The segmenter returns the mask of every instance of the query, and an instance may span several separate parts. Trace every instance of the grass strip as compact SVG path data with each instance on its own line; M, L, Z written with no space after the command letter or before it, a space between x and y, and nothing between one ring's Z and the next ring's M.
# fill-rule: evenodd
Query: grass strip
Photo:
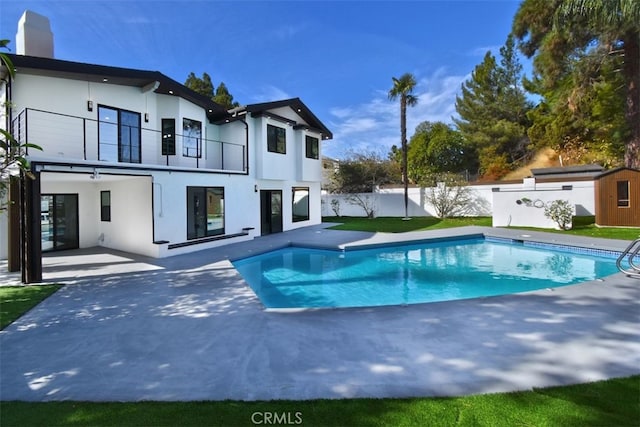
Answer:
M364 399L240 402L236 401L104 403L71 401L38 403L22 402L1 402L0 424L5 426L248 426L269 424L315 426L423 426L427 425L450 426L574 426L597 425L637 426L640 418L640 375L584 384L536 389L529 391L448 398L380 399Z
M399 233L412 231L431 230L473 225L480 226L492 226L492 217L466 217L442 219L434 217L416 217L406 221L401 218L395 217L378 217L373 219L358 217L324 217L322 222L335 222L340 224L329 229L375 232Z
M573 217L573 226L571 230L542 229L529 227L513 227L515 228L564 234L577 235L591 237L627 240L633 240L640 237L640 228L622 227L599 227L595 225L595 217L591 216L581 216L579 217Z
M404 232L441 229L473 225L492 227L492 217L465 217L441 219L434 217L416 217L404 222L400 217L379 217L371 219L360 217L323 217L323 222L333 222L341 224L329 229L376 232L400 233ZM640 237L640 229L626 227L596 227L594 216L573 217L573 228L569 230L544 229L529 227L510 227L512 228L593 237L626 240L631 240Z
M4 328L16 320L21 316L62 287L62 285L57 285L16 286L12 286L0 287L0 330Z

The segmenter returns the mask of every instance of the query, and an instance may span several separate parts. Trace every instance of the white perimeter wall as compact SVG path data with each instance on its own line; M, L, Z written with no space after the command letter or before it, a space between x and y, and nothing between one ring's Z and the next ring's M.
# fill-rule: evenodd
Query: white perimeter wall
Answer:
M494 216L494 226L516 225L554 228L556 224L544 217L544 209L517 205L516 200L527 198L533 201L540 200L543 204L555 200L567 200L574 208L575 216L595 215L594 181L569 181L557 183L538 183L526 179L523 183L507 184L472 185L468 187L475 198L467 216ZM369 199L375 208L376 216L399 217L404 216L404 192L401 187L391 189L381 189L375 193L366 193L361 196ZM342 194L322 194L322 216L335 216L331 204L331 200L338 200L340 207L340 215L359 217L366 216L362 208L347 201L348 195ZM409 188L409 200L408 213L409 217L435 216L435 210L427 201L425 196L430 189L420 188ZM562 186L571 186L571 190L562 190Z

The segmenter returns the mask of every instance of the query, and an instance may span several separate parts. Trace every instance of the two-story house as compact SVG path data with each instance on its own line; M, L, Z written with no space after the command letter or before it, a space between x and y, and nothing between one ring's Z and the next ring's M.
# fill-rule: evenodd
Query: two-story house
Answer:
M19 141L39 145L43 150L27 149L31 171L12 184L10 194L11 210L0 222L0 256L5 252L13 269L22 268L25 283L42 280L42 252L99 246L155 257L164 257L213 247L321 222L321 141L332 138L331 132L299 98L243 106L230 111L159 72L130 69L66 61L44 56L31 56L28 50L11 56L16 72L13 78L3 69L0 84L0 100L10 107L1 125Z

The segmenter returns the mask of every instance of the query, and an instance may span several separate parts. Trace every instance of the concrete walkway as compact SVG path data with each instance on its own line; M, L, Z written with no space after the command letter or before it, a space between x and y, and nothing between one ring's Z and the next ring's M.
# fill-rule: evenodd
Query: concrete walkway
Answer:
M42 401L47 400L133 401L144 400L249 400L456 395L524 389L589 381L640 373L640 281L617 274L600 281L516 295L396 307L314 310L285 313L266 311L228 260L292 244L322 247L351 247L408 238L418 240L454 235L479 234L562 243L576 242L583 246L622 250L626 242L572 237L563 235L474 227L398 235L332 231L317 226L205 251L163 259L152 259L119 252L94 249L52 254L44 258L45 281L69 284L0 333L0 400Z

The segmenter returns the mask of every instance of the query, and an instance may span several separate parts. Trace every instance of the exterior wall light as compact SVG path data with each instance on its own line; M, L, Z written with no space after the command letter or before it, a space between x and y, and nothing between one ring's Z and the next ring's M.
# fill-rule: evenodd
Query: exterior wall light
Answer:
M94 111L93 110L93 102L92 100L88 100L87 103L87 110L90 112Z

